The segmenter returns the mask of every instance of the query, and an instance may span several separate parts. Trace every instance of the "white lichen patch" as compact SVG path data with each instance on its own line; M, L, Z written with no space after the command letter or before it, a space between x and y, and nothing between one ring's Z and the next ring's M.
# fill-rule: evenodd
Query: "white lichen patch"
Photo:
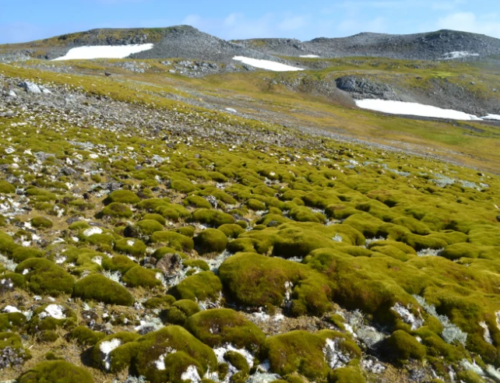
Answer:
M397 313L405 323L410 325L412 330L415 330L423 326L424 322L424 321L420 314L417 316L413 314L410 310L410 307L407 308L398 302L391 309Z
M373 357L369 357L367 358L362 360L361 363L361 367L366 371L371 373L378 374L382 373L386 368Z
M438 256L442 253L443 249L423 249L419 251L418 250L417 255L420 257L434 256Z
M484 331L483 336L484 339L487 343L492 344L493 344L493 342L490 331L486 322L483 321L479 323L479 326L483 328Z
M344 339L339 338L333 339L335 340L330 339L326 339L326 343L323 349L323 353L325 358L326 363L328 364L331 369L334 369L343 367L349 363L350 359L349 355L341 351L340 344Z
M166 357L170 354L177 352L175 349L168 347L165 351L157 360L153 362L155 365L157 369L162 371L166 369L165 360Z
M252 354L247 350L243 348L237 348L234 346L230 344L226 344L226 345L218 348L214 348L213 350L217 357L218 361L218 363L227 363L224 359L224 355L225 353L230 351L238 353L243 356L246 360L250 368L254 367L253 366L253 362L254 358Z

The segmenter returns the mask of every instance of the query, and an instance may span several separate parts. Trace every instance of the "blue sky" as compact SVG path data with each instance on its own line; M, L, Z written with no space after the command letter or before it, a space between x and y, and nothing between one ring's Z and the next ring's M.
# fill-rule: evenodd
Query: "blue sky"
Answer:
M345 0L339 1L305 0L248 0L238 1L196 0L0 0L0 43L23 42L73 32L105 27L159 27L183 24L192 25L205 32L227 39L259 37L291 37L306 40L318 37L342 37L366 31L388 33L414 33L442 29L454 29L486 34L500 38L500 8L497 0Z

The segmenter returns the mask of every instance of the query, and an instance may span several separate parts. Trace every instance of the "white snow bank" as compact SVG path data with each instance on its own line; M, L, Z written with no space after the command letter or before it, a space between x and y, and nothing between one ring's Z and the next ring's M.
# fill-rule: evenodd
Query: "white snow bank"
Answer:
M242 56L234 56L233 60L239 61L245 64L252 66L256 68L264 69L272 71L280 72L291 71L301 71L305 69L290 66L285 64L282 64L277 62L266 60L255 59Z
M481 56L477 53L470 52L464 51L452 51L454 52L449 52L444 54L444 58L445 60L458 59L468 57L474 57Z
M110 46L86 46L70 49L65 56L60 57L53 60L56 61L82 59L112 58L118 59L127 57L133 54L152 49L154 44L150 43L148 44L132 45Z
M424 117L443 118L458 120L480 120L482 118L462 112L449 109L442 109L437 107L415 103L375 99L367 99L363 100L356 100L356 105L361 108L392 114L405 115L411 115Z
M496 120L500 120L500 115L490 114L487 115L481 118L484 118L482 119Z
M17 308L13 306L7 305L9 306L6 306L3 310L3 312L10 313L20 313L21 311Z
M192 365L187 368L187 370L181 376L181 380L186 381L190 381L193 383L197 383L202 381L201 377L200 377L198 372L196 366Z
M52 304L47 306L43 312L38 316L42 317L46 317L49 316L55 319L61 320L66 318L66 316L64 313L64 308L61 306L54 304Z
M318 58L321 56L310 54L306 55L301 55L298 57L305 58Z
M84 236L87 237L91 236L95 234L102 234L103 232L103 230L101 228L97 227L91 227L93 228L86 229L83 233Z
M120 346L122 342L119 338L115 338L109 341L105 341L101 343L99 348L102 353L104 356L103 360L105 365L106 370L110 370L110 356L109 354L115 349Z

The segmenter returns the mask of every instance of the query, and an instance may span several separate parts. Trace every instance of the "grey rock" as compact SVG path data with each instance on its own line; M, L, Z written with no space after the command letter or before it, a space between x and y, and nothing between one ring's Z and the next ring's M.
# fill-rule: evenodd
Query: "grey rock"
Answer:
M26 91L26 92L36 94L42 94L42 91L38 85L28 81L24 81L17 84L22 88Z
M76 172L74 169L67 167L65 167L61 169L61 173L62 173L67 176L69 176L77 174L77 170Z
M170 254L165 254L163 258L162 258L157 262L155 267L159 270L166 276L173 276L182 269L182 259L179 254L175 253L168 253Z
M76 217L71 217L67 219L66 222L69 225L73 224L73 223L81 221L80 220L80 218Z
M50 153L46 153L41 151L39 152L34 153L34 155L38 160L42 161L42 162L47 160L48 158L55 157L55 155Z

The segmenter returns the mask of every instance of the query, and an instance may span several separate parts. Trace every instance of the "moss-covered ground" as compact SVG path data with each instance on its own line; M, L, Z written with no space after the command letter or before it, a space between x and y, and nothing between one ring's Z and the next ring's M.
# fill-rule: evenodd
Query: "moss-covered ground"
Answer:
M231 378L233 382L260 375L266 368L282 381L379 382L411 382L415 370L424 379L450 381L450 371L470 382L480 370L488 380L500 366L500 180L496 174L404 153L310 136L274 125L199 109L185 130L165 129L160 132L127 125L98 127L76 122L59 110L32 113L13 104L1 106L15 113L0 118L0 215L0 352L8 346L21 354L16 365L3 368L1 378L30 382L56 381L70 374L79 381L100 382L125 381L129 373L152 382ZM132 82L91 76L95 63L88 63L89 72L78 77L1 65L3 75L31 79L35 74L55 88L63 83L89 96L89 104L101 96L133 107ZM143 113L176 108L176 103L160 97L152 83L135 85L149 97L140 102ZM210 126L246 127L245 136L214 130L204 135L190 128L203 120ZM495 138L473 138L466 151L485 139L484 168L493 167ZM394 125L446 129L446 123L394 119ZM216 86L218 79L183 80L191 86ZM370 113L337 108L347 115L383 119ZM178 107L187 118L194 112L188 104ZM288 134L289 141L268 139Z

